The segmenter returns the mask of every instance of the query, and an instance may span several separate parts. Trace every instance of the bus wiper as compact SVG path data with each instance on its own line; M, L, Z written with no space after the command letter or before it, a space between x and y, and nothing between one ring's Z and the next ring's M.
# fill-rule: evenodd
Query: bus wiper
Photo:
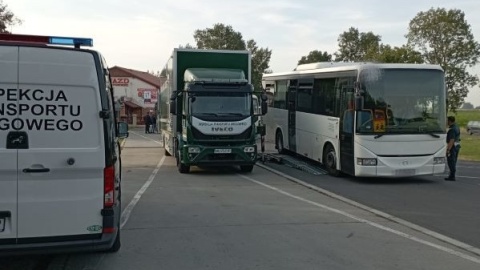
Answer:
M379 135L375 135L374 138L375 139L377 139L385 135L386 134L377 134Z
M430 135L435 138L440 138L440 136L436 134L432 133L428 133L428 135Z
M200 113L198 114L205 115L209 115L218 117L219 115L216 113Z
M221 114L231 115L240 116L244 116L244 114L240 113L233 113L229 112L231 113L223 113Z

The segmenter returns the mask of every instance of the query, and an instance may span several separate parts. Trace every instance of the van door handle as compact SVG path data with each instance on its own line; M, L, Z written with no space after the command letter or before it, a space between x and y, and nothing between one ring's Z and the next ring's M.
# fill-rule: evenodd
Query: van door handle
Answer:
M11 216L11 212L9 211L0 211L0 218L10 218Z
M23 170L24 173L45 173L50 172L50 169L48 168L32 169L31 169L28 168Z

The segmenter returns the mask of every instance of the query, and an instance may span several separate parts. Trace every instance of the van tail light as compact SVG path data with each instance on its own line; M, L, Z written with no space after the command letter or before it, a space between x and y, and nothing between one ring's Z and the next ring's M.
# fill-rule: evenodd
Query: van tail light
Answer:
M106 208L113 207L115 202L115 193L114 195L115 187L115 171L114 166L109 166L111 167L106 167L104 170L104 207Z

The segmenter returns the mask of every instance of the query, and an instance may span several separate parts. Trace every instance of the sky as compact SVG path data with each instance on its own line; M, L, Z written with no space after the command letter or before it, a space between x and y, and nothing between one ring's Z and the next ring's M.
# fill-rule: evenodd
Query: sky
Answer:
M480 42L480 0L404 0L400 1L380 0L344 0L340 1L310 0L141 0L120 1L116 0L3 0L10 10L24 22L20 25L14 26L9 29L12 33L84 37L94 38L94 48L102 53L110 67L119 66L144 71L158 71L162 69L174 48L188 43L195 46L193 35L195 30L210 28L216 23L222 23L241 33L245 40L254 39L259 47L272 49L270 68L275 72L282 72L292 70L300 58L313 50L327 51L331 55L338 50L338 35L354 26L361 32L371 32L381 36L382 43L394 46L400 46L406 43L409 22L420 12L439 7L449 9L458 9L462 10L476 40ZM480 107L480 86L471 89L466 101ZM480 64L468 71L480 76Z

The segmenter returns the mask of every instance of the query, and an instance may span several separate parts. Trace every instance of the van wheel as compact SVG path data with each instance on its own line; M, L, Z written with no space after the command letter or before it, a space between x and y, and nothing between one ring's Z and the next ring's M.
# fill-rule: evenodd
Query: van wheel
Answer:
M282 132L280 131L279 130L276 134L276 148L279 154L281 154L285 153L284 145L283 140Z
M245 173L249 173L253 171L254 165L241 165L240 168L241 171Z
M178 171L183 174L191 172L190 171L190 166L186 165L182 163L181 164L180 157L180 153L178 153L176 159Z
M332 145L328 144L325 149L322 163L324 164L329 174L333 176L339 176L340 172L336 169L337 163L336 153L335 150Z

